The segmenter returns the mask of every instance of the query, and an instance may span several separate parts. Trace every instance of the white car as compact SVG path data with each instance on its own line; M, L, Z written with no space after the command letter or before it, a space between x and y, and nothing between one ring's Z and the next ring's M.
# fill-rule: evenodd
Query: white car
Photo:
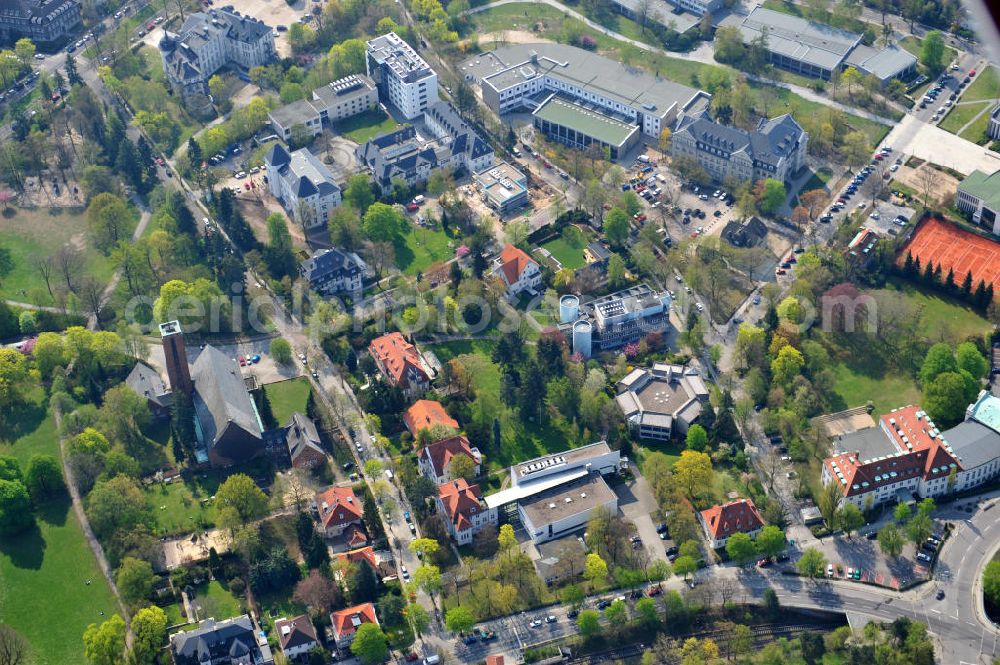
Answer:
M38 60L43 60L45 59L45 55L38 53L37 52L34 56L35 59Z
M697 311L702 312L704 309L703 303L697 302L695 306L696 306Z
M870 219L879 220L880 218L880 213L876 211L875 211L869 214Z
M542 621L537 619L530 622L530 626L533 628L537 628L542 626Z
M242 179L246 177L247 173L244 171L240 171L233 175L237 179Z
M890 172L896 172L899 168L899 164L894 164L889 168Z

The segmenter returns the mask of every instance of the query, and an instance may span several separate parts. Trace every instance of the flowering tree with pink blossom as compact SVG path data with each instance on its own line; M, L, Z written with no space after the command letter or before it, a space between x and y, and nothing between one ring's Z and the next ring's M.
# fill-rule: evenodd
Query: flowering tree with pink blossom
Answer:
M627 359L632 359L639 354L640 348L638 343L632 343L626 344L623 348L623 352Z

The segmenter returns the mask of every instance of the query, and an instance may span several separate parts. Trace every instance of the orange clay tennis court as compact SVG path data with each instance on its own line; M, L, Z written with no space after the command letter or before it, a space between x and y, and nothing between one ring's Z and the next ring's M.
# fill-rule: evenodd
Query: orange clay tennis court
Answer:
M1000 244L956 226L939 218L932 218L924 221L901 251L897 261L901 266L904 261L908 250L915 258L919 258L921 266L926 266L928 261L941 266L942 274L947 274L949 268L953 270L955 282L960 285L964 279L967 272L971 270L973 288L982 280L987 284L993 283L995 290L1000 291Z

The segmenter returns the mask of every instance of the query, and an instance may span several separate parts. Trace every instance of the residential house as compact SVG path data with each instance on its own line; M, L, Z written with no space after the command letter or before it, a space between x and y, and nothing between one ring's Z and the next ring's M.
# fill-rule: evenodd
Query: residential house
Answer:
M745 533L754 539L763 527L764 523L752 499L739 499L722 505L716 505L698 513L699 520L712 549L718 549L724 547L731 536L736 533Z
M492 273L501 280L506 288L506 296L508 300L514 300L523 292L535 293L537 288L541 286L542 276L539 264L520 248L508 243L494 261Z
M286 442L292 467L296 469L310 470L326 464L327 456L322 447L318 432L314 421L298 412L293 412L286 428Z
M157 419L170 418L170 410L173 400L173 395L164 383L158 372L140 361L135 366L126 379L126 384L137 394L146 398L149 409L153 417Z
M367 623L379 625L379 621L376 615L374 606L370 603L365 603L333 612L330 616L331 622L331 631L336 648L340 651L346 651L353 642L356 632L361 625Z
M307 613L288 619L282 618L274 622L275 630L280 646L285 657L291 660L307 655L313 648L320 645L315 627Z
M245 614L225 621L217 621L211 618L200 622L197 628L172 634L169 639L174 665L273 665L274 661L266 638L260 637L250 617Z
M299 274L310 283L310 288L323 295L332 296L341 293L357 296L362 290L364 277L368 272L367 264L357 253L343 251L336 248L323 248L315 251L311 257L303 261L299 267Z
M334 537L342 535L350 525L360 526L363 519L363 506L356 497L351 487L341 487L334 486L316 494L312 505L317 514L320 525L318 530L325 536Z
M370 344L369 350L380 372L389 384L401 388L404 393L411 396L427 390L430 384L430 375L416 347L405 340L399 332L393 332L374 339Z
M436 483L440 484L450 480L449 465L457 456L463 455L473 460L475 477L479 475L482 459L479 449L472 446L465 435L456 435L433 443L421 449L418 453L418 466L422 474Z
M413 403L403 414L402 419L407 429L416 440L421 430L437 427L444 427L458 431L459 423L447 413L441 403L431 400L421 399Z
M475 535L487 525L496 525L498 520L497 511L487 507L483 499L478 485L469 485L463 477L439 485L439 494L436 502L438 514L446 525L451 536L459 546L471 544Z

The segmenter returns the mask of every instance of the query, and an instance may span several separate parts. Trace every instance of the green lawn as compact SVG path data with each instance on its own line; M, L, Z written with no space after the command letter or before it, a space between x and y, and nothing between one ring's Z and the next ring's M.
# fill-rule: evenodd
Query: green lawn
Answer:
M82 209L54 209L54 213L46 208L27 209L21 208L11 208L8 214L0 216L0 245L10 250L14 264L13 270L0 283L0 298L29 302L41 305L53 305L53 300L49 295L43 279L33 263L36 258L54 256L62 246L69 244L81 249L84 259L83 269L78 274L93 277L102 283L108 282L113 272L112 263L90 244L87 228L87 222ZM60 285L57 277L53 274L52 281L53 289Z
M494 340L490 339L475 339L477 340L443 342L439 343L422 345L434 351L436 356L444 363L459 355L471 353L478 353L488 358L490 357L496 344Z
M453 258L455 254L455 242L442 231L437 229L428 229L408 225L403 235L398 237L394 244L395 250L395 265L404 273L409 276L413 276L425 270L433 264Z
M988 110L987 112L983 113L963 131L959 133L960 137L980 145L986 145L991 140L987 133L990 119L990 114Z
M817 171L814 171L811 176L806 182L800 190L800 194L806 192L817 189L827 190L826 189L827 182L832 178L832 172L827 168L822 168Z
M196 609L199 620L209 617L222 620L238 616L244 612L243 603L231 593L225 583L217 580L212 580L206 585L202 585L196 588L192 604Z
M899 46L911 53L919 58L922 42L919 38L912 36L908 36L898 42ZM946 65L954 60L957 55L955 49L945 45L942 60Z
M938 126L951 133L956 134L979 113L984 110L988 112L989 108L993 106L995 102L982 102L978 103L962 104L953 107Z
M996 67L990 66L982 71L960 99L965 101L980 100L995 100L1000 97L1000 76Z
M179 480L167 484L160 483L146 487L144 491L152 507L158 530L161 535L173 535L189 533L214 526L216 515L215 507L208 493L196 486L191 486Z
M919 402L920 393L912 379L894 371L892 376L872 376L865 373L868 368L862 363L851 365L839 363L832 367L836 379L835 391L843 400L845 408L865 405L869 400L873 402L876 416L904 405Z
M901 280L891 278L886 289L894 293L902 294L913 303L923 308L920 326L920 333L926 339L933 342L945 339L956 344L972 336L981 336L989 330L990 326L989 322L973 309L954 302L936 293L922 290Z
M92 555L69 501L65 499L45 503L37 509L37 527L15 537L0 537L0 619L22 633L32 645L33 659L30 665L58 665L83 662L81 635L89 623L102 621L100 612L108 616L118 610ZM12 425L4 432L14 443L0 444L0 454L10 454L16 457L24 468L33 453L59 455L58 438L54 421L47 409L47 400L40 389L30 394L30 403L12 418Z
M543 244L542 247L547 250L562 264L563 268L574 270L583 266L585 262L582 248L572 245L561 236Z
M375 109L339 122L334 125L334 131L359 144L365 143L377 135L389 132L397 128L396 122L380 110Z
M311 389L308 377L299 377L297 378L266 385L264 389L271 405L272 412L279 425L287 424L292 414L297 411L304 414Z

